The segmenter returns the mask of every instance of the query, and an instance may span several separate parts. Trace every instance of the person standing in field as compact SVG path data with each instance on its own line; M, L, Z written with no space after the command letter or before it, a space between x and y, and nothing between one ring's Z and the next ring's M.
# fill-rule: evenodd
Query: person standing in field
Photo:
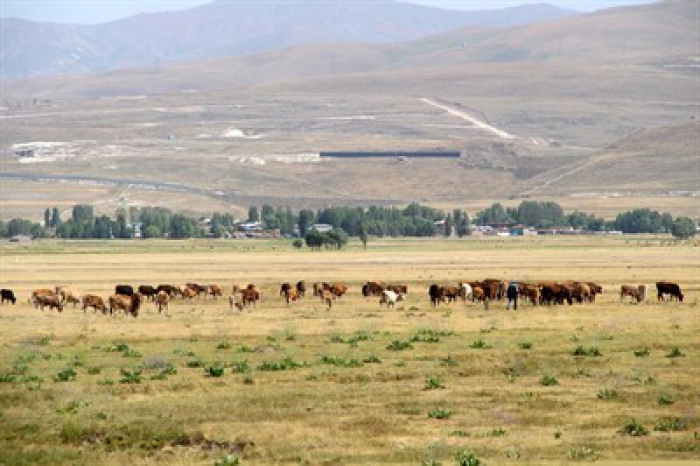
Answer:
M518 287L516 282L512 281L509 285L506 293L507 299L507 303L506 310L509 310L512 302L514 306L514 310L517 310L518 294Z

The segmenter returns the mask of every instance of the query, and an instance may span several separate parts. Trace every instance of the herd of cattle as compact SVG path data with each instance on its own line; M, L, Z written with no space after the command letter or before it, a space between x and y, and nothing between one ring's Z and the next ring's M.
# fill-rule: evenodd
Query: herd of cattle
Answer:
M200 297L216 299L224 295L223 288L215 284L201 285L194 282L181 286L163 284L158 286L142 285L135 289L129 285L116 285L114 294L106 300L96 294L81 294L65 286L33 290L29 302L43 311L46 307L62 312L66 304L81 305L84 312L89 308L107 315L120 311L128 315L137 316L144 301L152 301L159 311L167 310L170 301L176 298L190 301ZM428 292L432 306L459 300L473 303L482 302L486 306L491 302L505 299L509 286L517 286L517 295L522 301L534 305L554 305L595 302L596 295L603 293L603 288L597 283L573 281L511 282L495 279L488 279L481 281L460 282L457 286L430 285ZM393 307L398 302L403 301L408 293L408 285L376 282L367 282L361 289L363 297L379 297L379 304ZM262 296L256 285L250 284L244 287L234 285L228 298L229 308L241 310L255 306ZM344 283L312 283L311 289L313 296L319 298L329 309L333 303L347 293L349 288ZM295 284L285 283L281 285L279 295L289 305L306 296L307 288L305 281L300 281ZM682 303L684 296L678 283L658 282L656 286L658 301L676 300ZM630 298L639 304L647 299L647 285L622 285L620 289L620 299ZM17 303L13 290L1 289L1 303Z

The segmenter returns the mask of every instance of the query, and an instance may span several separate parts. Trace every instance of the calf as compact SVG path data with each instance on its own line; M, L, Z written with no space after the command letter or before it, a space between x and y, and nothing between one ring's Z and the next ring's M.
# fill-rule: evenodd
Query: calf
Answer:
M170 295L166 292L164 291L160 291L155 297L154 301L158 308L158 312L161 313L162 309L164 308L167 310L169 306Z
M16 298L13 291L8 289L3 289L1 290L0 291L1 301L0 301L3 305L7 300L7 302L11 302L13 305L16 304Z

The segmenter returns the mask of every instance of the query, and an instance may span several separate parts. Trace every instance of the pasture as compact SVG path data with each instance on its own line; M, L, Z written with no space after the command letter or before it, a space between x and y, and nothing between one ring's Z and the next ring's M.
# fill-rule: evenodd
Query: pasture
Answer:
M19 302L0 307L0 464L215 464L231 452L245 464L457 464L457 455L468 450L486 464L555 464L593 460L699 460L700 332L700 253L695 243L673 244L660 238L532 238L521 239L419 240L374 240L365 252L358 243L342 251L295 250L284 241L210 241L50 242L0 246L0 286L14 290ZM32 289L61 285L107 297L117 284L183 284L189 281L220 284L230 294L231 285L257 284L263 301L248 311L229 310L227 299L172 300L168 314L160 314L148 302L136 319L122 315L114 318L67 307L63 312L37 310L27 302ZM605 290L593 305L521 307L507 312L503 301L484 306L460 302L431 308L426 290L431 283L448 284L489 277L524 280L582 280L600 282ZM329 310L311 295L288 307L279 295L280 282L345 282L351 290ZM646 304L620 304L620 284L653 284L659 280L675 281L684 289L684 303L658 303L654 291ZM378 298L363 298L359 289L368 279L408 284L408 299L389 310L379 307Z

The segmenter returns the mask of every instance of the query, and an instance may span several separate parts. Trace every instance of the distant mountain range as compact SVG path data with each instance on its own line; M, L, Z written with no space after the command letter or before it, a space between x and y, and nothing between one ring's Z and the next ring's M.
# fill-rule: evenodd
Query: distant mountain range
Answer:
M377 0L357 2L319 0L247 2L219 0L202 6L186 10L138 15L121 20L97 25L70 25L35 22L11 18L0 19L0 64L0 78L20 78L54 74L107 71L125 67L149 64L153 66L180 60L243 55L297 45L331 43L384 43L412 40L461 28L499 28L523 25L573 16L575 12L546 4L537 4L490 11L452 11L390 0Z

